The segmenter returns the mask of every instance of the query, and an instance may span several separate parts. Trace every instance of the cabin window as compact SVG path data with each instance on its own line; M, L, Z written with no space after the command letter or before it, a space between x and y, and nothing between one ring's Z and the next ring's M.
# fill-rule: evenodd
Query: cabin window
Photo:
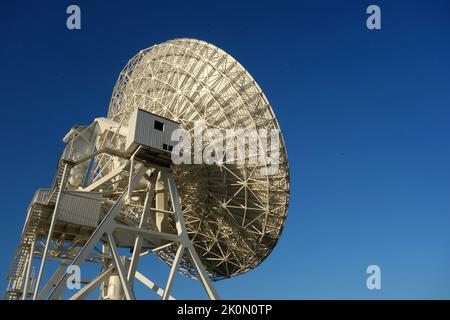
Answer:
M154 129L156 129L160 131L164 131L164 123L163 123L159 121L155 120L154 125Z
M163 150L168 150L168 145L167 144L163 144Z

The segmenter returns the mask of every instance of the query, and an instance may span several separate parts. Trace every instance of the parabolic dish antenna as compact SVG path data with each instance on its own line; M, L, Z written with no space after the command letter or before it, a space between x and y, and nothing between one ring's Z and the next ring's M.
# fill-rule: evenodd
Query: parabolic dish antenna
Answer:
M67 282L74 267L80 268L89 262L98 269L94 278L86 280L69 299L86 299L98 286L101 300L135 299L134 282L139 281L165 299L174 298L170 292L177 271L200 280L210 299L219 298L211 281L235 276L254 268L266 258L278 241L286 219L289 199L289 173L286 151L277 120L263 92L246 70L234 59L222 50L205 42L192 39L176 39L142 50L123 69L115 86L109 107L108 118L96 118L90 125L74 125L63 139L65 146L51 187L38 189L31 201L20 241L8 274L9 283L4 297L8 299L62 299L66 297ZM153 252L171 267L164 290L138 270L140 258ZM190 159L180 163L174 160L174 155L186 136L189 140L180 153ZM46 261L50 258L60 263L51 277L47 277ZM181 131L185 133L181 141L173 141L173 133ZM234 143L244 136L244 146ZM208 161L207 150L216 161ZM124 248L130 249L131 257L124 253ZM39 270L34 264L36 259L40 259Z
M162 43L141 51L131 59L122 71L115 86L109 108L108 117L126 127L131 114L138 107L180 123L183 128L192 132L196 121L203 120L204 128L231 129L279 129L278 122L266 97L256 82L240 63L218 47L203 41L192 39L177 39ZM270 175L263 174L260 165L239 165L233 164L213 165L183 164L173 167L188 232L203 263L214 279L238 275L255 267L267 257L278 241L286 218L289 199L289 170L284 143L281 139L278 173ZM105 156L98 161L107 166L104 175L115 168L114 163ZM161 259L175 254L169 248L160 252ZM118 146L114 136L108 136L105 144ZM189 273L192 269L186 259L180 265Z

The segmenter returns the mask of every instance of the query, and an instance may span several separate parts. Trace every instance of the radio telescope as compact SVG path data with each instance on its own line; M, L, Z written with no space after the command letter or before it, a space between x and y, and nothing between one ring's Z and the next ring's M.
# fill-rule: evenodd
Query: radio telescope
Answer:
M228 130L279 130L279 126L269 102L256 82L236 60L214 45L196 39L176 39L142 50L130 60L120 74L112 94L107 118L97 118L89 126L74 126L64 138L67 145L58 164L58 170L51 188L38 190L30 205L19 245L8 276L10 282L5 295L7 299L65 299L64 292L71 267L90 262L100 265L98 275L83 286L71 299L83 299L99 285L101 299L134 299L133 284L136 279L152 289L164 299L172 298L170 291L176 272L199 279L211 299L219 298L211 282L241 274L256 267L268 256L278 241L286 219L289 199L289 174L287 157L282 135L278 149L277 171L270 174L263 170L270 164L248 161L241 163L229 162L219 159L214 164L194 163L173 164L170 158L171 144L169 130L180 128L194 135L200 122L200 132L213 128L220 132ZM152 252L170 266L170 273L164 290L137 270L140 258ZM50 257L60 261L60 266L42 287L46 261ZM131 257L122 256L118 248L130 248ZM212 142L204 138L197 147L203 150ZM39 269L34 270L34 259L40 259Z

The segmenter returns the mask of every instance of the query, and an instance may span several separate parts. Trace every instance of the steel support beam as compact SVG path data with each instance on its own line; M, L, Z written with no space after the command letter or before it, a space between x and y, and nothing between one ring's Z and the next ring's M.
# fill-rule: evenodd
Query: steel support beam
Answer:
M34 293L33 300L36 300L39 290L40 284L47 259L48 251L56 221L57 213L58 207L59 209L59 204L62 193L65 186L67 175L68 165L69 164L65 163L64 168L59 187L58 194L55 205L49 229L47 239L45 246L37 279Z
M112 207L108 213L97 228L93 233L85 245L79 252L73 261L71 265L81 265L84 261L86 257L93 249L103 236L106 233L112 232L116 224L114 220L116 216L122 208L127 198L128 188L125 188L120 197L116 202L116 204ZM67 271L60 279L50 294L49 299L54 299L60 296L62 291L64 290L63 284L67 279L68 275ZM146 172L147 168L143 166L136 174L133 179L131 186L134 190L135 187Z
M172 264L170 272L164 292L163 296L162 297L163 300L167 300L169 297L171 288L175 277L178 270L178 267L184 252L184 247L181 243L178 248Z
M138 271L136 271L135 278L150 289L154 291L155 293L161 297L163 296L164 292L164 290L158 286L152 281L146 277ZM175 298L171 295L169 295L168 299L171 300L175 300Z
M37 300L39 300L44 299L47 294L51 288L55 285L60 276L65 272L66 268L69 263L68 259L64 260L63 260L54 273L51 278L45 285L42 290L38 293Z
M107 234L111 252L112 253L114 262L121 282L122 288L124 290L125 296L127 300L135 300L135 297L133 292L127 279L124 266L120 260L120 256L118 251L117 246L112 233Z
M180 238L181 244L185 246L188 251L191 260L197 270L198 274L203 285L210 299L213 300L220 299L214 287L210 278L206 271L193 245L188 236L182 211L181 205L176 186L175 180L171 171L168 170L166 173L167 181L176 220L176 224Z
M154 197L155 192L155 188L156 174L153 174L150 179L148 186L148 191L145 199L144 208L140 219L139 228L141 229L145 227L145 222L149 219L151 211L151 207ZM128 272L127 278L130 283L133 288L134 277L140 256L143 240L144 240L143 235L139 233L136 235L134 247Z

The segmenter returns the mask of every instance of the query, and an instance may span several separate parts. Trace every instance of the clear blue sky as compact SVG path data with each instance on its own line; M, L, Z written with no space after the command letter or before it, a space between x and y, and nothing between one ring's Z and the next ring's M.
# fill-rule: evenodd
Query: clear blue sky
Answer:
M96 117L105 115L114 84L121 69L135 53L156 43L179 37L193 37L213 43L231 54L247 68L266 93L278 118L287 144L291 173L291 202L286 227L274 252L256 269L244 275L217 283L217 288L223 298L360 298L364 299L395 298L450 298L450 5L448 1L256 1L227 1L203 1L17 1L0 3L1 127L2 204L0 288L4 289L7 270L17 244L29 201L37 188L50 185L65 133L74 124L86 124ZM82 12L82 31L70 31L65 28L66 6L78 3ZM366 7L371 4L380 5L382 14L382 30L370 31L365 27ZM366 289L366 266L378 264L382 271L382 290ZM191 292L188 288L200 286L190 280L179 279L173 293L180 298L204 297L200 291ZM158 277L165 269L159 266L152 270L150 262L143 272ZM138 287L138 296L144 297L144 289Z

